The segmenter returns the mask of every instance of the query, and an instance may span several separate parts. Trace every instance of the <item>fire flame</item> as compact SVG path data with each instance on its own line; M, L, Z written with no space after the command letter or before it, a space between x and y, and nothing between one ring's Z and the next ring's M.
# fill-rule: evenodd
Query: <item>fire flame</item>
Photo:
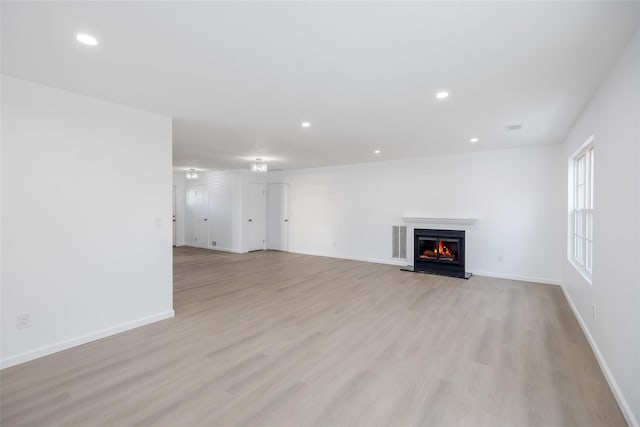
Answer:
M447 260L455 260L457 256L454 252L451 251L442 241L438 241L437 248L429 249L425 250L420 256L422 258L441 258Z
M439 241L439 252L441 255L450 256L454 256L450 251L443 243L442 241Z

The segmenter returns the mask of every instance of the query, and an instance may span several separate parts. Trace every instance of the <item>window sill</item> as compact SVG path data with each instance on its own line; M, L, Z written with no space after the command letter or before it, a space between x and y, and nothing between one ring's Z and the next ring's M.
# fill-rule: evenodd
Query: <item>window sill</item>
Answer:
M585 268L579 264L576 263L573 259L569 258L568 260L569 262L587 282L590 285L592 285L592 274L588 272L587 272Z

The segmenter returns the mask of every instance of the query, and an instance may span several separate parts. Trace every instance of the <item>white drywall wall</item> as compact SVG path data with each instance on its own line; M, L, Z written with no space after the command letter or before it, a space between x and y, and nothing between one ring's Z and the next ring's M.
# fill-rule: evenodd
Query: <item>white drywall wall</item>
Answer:
M171 118L153 114L9 77L2 76L2 178L1 187L2 211L1 234L2 275L1 292L2 315L1 360L5 367L173 315L172 294L171 204L172 200L171 153ZM17 314L29 313L31 326L17 330Z
M290 251L296 252L391 263L391 225L401 224L402 216L427 217L478 218L476 225L466 227L425 225L418 228L450 228L467 230L466 253L467 272L559 284L561 259L561 189L558 183L562 178L559 146L548 146L382 162L291 171L269 174L270 181L290 183ZM413 234L410 230L409 254L411 263Z
M563 163L566 167L569 158L589 137L594 136L595 157L594 182L594 239L592 284L588 283L567 260L567 223L565 215L563 239L563 286L587 335L630 424L637 427L640 420L640 269L638 261L640 257L639 241L640 207L639 161L640 143L640 31L632 39L576 123L563 145ZM563 175L563 212L567 213L567 171Z
M402 224L402 216L431 217L475 217L479 222L471 226L415 225L421 228L455 228L467 230L466 254L467 271L478 274L560 284L562 226L561 203L562 189L557 185L563 172L559 146L547 146L414 159L256 174L240 170L204 173L199 179L186 182L186 191L195 186L207 186L209 198L209 240L216 240L218 249L245 252L247 248L247 186L249 182L288 182L290 186L290 251L294 252L378 262L404 264L391 258L391 225ZM193 244L192 222L186 214L186 244ZM409 255L412 262L412 223L409 227Z

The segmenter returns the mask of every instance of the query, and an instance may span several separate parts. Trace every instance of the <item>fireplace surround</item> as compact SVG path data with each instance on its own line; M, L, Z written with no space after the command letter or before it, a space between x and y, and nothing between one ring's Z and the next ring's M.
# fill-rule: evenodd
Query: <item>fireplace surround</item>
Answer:
M465 230L457 230L419 229L417 227L414 231L414 271L462 278L468 278L472 275L465 272Z

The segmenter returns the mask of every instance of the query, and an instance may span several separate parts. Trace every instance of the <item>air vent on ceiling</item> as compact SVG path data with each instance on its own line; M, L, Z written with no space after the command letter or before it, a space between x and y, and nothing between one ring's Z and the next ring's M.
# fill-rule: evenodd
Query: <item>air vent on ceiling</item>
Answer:
M510 125L505 125L505 127L504 127L506 131L512 131L521 130L522 128L522 124L512 124Z

